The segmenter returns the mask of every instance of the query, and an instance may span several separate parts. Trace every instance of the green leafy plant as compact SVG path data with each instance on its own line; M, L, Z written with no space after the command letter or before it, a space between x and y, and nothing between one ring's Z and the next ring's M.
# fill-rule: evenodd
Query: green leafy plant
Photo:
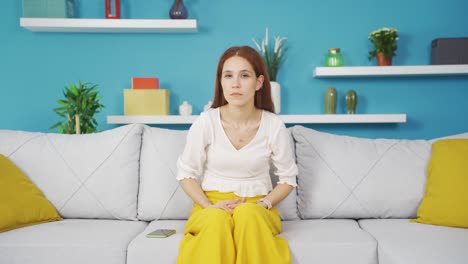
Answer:
M261 42L261 46L254 38L253 40L265 63L267 72L269 77L270 81L276 81L278 71L285 58L284 56L287 49L284 45L284 41L288 38L284 37L274 37L274 46L269 45L269 39L268 28L266 28L265 38Z
M397 42L398 38L398 30L394 28L381 28L373 31L369 34L368 38L374 46L374 50L370 51L368 58L370 60L375 57L377 53L382 52L388 60L389 59L396 55L395 51L396 51L398 47Z
M50 129L57 128L59 133L72 134L78 134L93 133L97 131L98 124L94 117L94 115L100 112L104 107L99 101L100 97L97 90L97 85L89 83L83 83L80 81L78 85L70 83L63 91L64 99L57 100L59 107L53 109L53 111L66 120L55 123Z

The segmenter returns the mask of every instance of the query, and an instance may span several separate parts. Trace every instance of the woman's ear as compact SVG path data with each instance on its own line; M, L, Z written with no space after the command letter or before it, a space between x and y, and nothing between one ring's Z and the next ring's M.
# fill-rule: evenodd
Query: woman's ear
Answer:
M264 77L265 76L261 75L257 77L257 80L256 91L260 90L263 86L264 81Z

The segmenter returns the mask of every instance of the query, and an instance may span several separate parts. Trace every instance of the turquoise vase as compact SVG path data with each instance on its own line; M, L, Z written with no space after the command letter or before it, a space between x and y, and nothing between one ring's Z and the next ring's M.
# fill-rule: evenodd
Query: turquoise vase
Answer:
M330 87L326 89L325 94L325 114L335 114L336 112L337 96L337 92L335 88L331 87Z

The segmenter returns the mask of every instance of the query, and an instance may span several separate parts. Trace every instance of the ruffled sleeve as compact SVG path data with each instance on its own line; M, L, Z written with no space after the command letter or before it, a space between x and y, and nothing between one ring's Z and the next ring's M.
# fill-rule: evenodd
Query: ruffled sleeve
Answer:
M297 185L296 177L298 173L298 169L296 164L295 159L293 148L293 144L292 139L290 133L287 129L282 121L278 119L279 120L272 125L272 135L270 139L270 146L272 153L272 162L275 169L275 175L277 175L280 180L276 184L287 184L296 187Z
M208 146L210 137L209 135L210 131L208 122L208 118L206 113L202 113L198 119L194 121L188 132L186 140L186 144L183 153L179 157L177 163L177 167L178 169L176 179L180 181L180 180L188 178L192 178L200 181L200 177L203 173L204 168L206 159L206 147Z

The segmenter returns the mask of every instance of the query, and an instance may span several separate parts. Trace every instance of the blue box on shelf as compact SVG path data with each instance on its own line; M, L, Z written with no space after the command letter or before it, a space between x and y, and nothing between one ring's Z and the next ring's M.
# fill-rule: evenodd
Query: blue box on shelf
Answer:
M74 0L22 0L23 13L23 17L48 18L74 18Z

